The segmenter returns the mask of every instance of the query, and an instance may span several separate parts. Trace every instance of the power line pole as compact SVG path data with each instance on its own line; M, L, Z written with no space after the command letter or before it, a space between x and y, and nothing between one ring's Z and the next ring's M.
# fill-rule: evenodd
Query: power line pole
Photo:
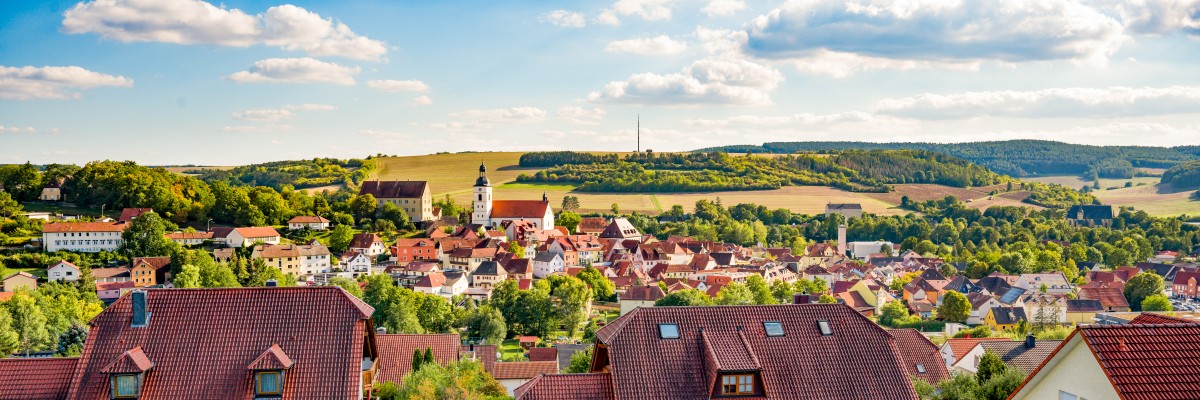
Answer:
M640 113L638 113L637 116L637 152L640 153Z

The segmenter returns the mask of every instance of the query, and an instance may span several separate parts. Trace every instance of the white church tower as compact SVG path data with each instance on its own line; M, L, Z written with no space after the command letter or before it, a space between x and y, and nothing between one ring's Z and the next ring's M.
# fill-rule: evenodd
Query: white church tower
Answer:
M474 196L473 199L473 211L471 223L486 226L490 225L490 218L492 211L492 188L489 181L486 176L486 167L482 162L479 168L479 176L473 189Z

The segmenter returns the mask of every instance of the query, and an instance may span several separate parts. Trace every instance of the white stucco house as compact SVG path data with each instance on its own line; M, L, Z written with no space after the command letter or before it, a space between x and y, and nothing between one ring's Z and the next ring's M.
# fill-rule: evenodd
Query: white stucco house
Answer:
M533 260L533 275L537 278L544 278L556 272L561 272L565 270L565 264L563 258L556 253L548 252L541 252Z
M51 266L47 270L47 277L48 281L53 282L59 281L70 282L78 281L81 277L80 268L70 262L63 260Z

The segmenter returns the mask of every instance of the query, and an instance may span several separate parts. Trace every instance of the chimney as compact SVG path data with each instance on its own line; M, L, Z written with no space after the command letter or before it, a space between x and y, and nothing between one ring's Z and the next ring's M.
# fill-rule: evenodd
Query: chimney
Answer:
M268 287L276 287L279 285L278 284L277 280L273 279L269 279L268 281L267 279L265 286Z
M146 292L142 290L135 290L131 292L132 312L132 318L131 327L147 327L150 316L147 305Z
M1034 335L1030 334L1026 336L1025 343L1025 347L1031 349L1035 347L1036 345L1036 340Z
M809 295L800 293L793 294L793 304L810 304L810 299Z
M842 256L846 256L847 246L847 226L843 224L838 226L838 254Z
M376 333L381 335L387 333L387 331L386 327L377 327L376 329Z

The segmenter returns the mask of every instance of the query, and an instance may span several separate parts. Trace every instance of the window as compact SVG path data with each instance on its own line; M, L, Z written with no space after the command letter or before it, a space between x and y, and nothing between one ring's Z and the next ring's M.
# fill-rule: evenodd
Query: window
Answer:
M276 371L270 371L266 372L257 372L256 393L259 395L268 395L281 394L281 390L280 373Z
M677 324L659 324L658 326L659 328L660 338L665 339L680 339L680 333L679 328Z
M724 395L748 395L754 393L754 376L749 374L744 374L742 375L726 375L722 377L721 394Z
M766 336L771 337L777 337L784 336L784 331L781 322L763 322L764 329Z
M138 380L136 375L116 375L112 377L113 397L116 398L136 398L138 395Z
M833 333L830 325L828 321L824 320L817 321L820 332L822 336L831 336Z
M919 374L924 374L926 373L926 369L924 365L920 363L919 363L915 365Z
M1071 393L1063 391L1059 391L1059 400L1086 400L1084 397L1075 395Z

